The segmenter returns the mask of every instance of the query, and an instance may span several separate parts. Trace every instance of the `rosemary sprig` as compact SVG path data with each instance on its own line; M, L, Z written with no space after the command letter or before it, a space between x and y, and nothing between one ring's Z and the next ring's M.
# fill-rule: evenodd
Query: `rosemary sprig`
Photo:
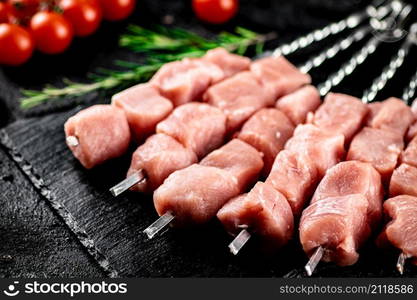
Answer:
M112 91L140 82L148 81L154 73L166 62L177 60L187 57L199 57L205 54L206 51L217 47L223 47L230 51L243 55L249 46L256 46L256 51L261 53L264 42L275 37L272 35L262 35L243 28L237 28L234 33L222 33L212 40L203 38L191 32L179 29L170 29L159 27L155 30L150 30L134 25L130 25L127 30L127 33L121 36L119 45L137 53L141 53L146 55L145 63L142 66L135 63L123 61L116 61L114 64L124 69L121 71L109 70L97 70L98 75L93 73L94 81L90 83L80 83L64 80L65 87L61 88L51 86L47 86L40 90L22 90L24 96L21 100L21 108L28 109L43 103L69 97L78 97L96 91Z

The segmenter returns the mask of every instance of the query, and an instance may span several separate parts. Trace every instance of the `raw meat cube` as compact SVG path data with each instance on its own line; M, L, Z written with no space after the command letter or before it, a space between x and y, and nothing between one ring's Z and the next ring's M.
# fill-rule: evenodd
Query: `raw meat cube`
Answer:
M359 255L357 251L364 241L370 235L370 230L367 219L367 211L368 201L362 194L352 194L348 195L326 198L312 204L304 210L302 216L300 224L300 240L304 250L310 257L318 246L322 246L325 250L322 260L327 262L331 261L340 266L344 266L351 265L357 262Z
M348 144L354 135L361 127L368 112L368 107L357 98L343 94L329 93L324 100L324 104L318 108L314 116L313 123L322 129L336 133L340 133L344 135Z
M264 176L268 175L271 169L276 156L284 147L288 139L293 135L294 127L290 120L279 110L272 108L264 108L256 113L245 123L237 137L242 140L251 145L263 154L264 166Z
M242 56L230 53L224 48L216 48L211 50L210 50L203 56L203 60L206 60L216 65L223 70L226 77L230 77L241 71L249 70L249 68L251 61L249 58Z
M391 219L384 229L379 238L385 241L379 241L379 244L384 244L387 242L398 249L407 256L411 258L413 263L417 265L417 198L406 195L401 195L387 200L384 204L384 213Z
M267 184L258 182L249 193L235 198L226 203L223 207L217 214L218 219L220 220L228 232L232 235L237 235L244 227L248 227L249 231L260 236L267 243L269 248L277 248L283 246L291 239L294 229L294 221L290 206L283 195Z
M197 157L192 150L186 148L173 138L164 134L155 134L148 138L144 144L137 148L137 149L133 154L131 164L127 174L127 177L131 176L132 174L141 170L144 172L146 180L138 184L130 189L134 191L152 192L161 185L168 176L175 171L189 166L197 162Z
M175 218L175 224L182 226L189 224L201 224L206 222L213 218L221 207L230 199L240 194L240 190L236 183L236 178L227 171L213 167L194 164L186 168L172 173L154 193L154 204L159 216L171 211Z
M272 186L286 197L291 207L293 213L295 217L300 216L303 208L310 198L318 182L318 172L316 166L310 158L310 157L302 153L293 152L286 150L280 152L276 158L270 174L265 182Z
M243 123L247 120L257 111L262 108L273 105L275 99L271 97L258 82L252 73L248 72L242 72L213 86L208 89L204 96L205 101L223 111L227 117L227 124L228 132L233 132L240 128Z
M343 134L334 133L329 131L325 131L311 124L305 125L298 125L295 130L294 135L286 144L285 149L293 152L303 154L310 157L310 158L317 167L319 178L323 177L327 170L331 167L335 165L343 159L345 155L344 144L345 140Z
M89 169L106 161L123 155L126 151L130 143L131 136L128 123L122 109L109 105L95 105L81 111L69 118L65 124L65 131L68 146L75 156L85 168Z
M382 105L378 112L374 117L371 123L370 127L376 128L388 131L393 131L402 137L404 136L408 128L412 123L415 119L415 118L410 108L401 100L397 98L392 97L382 102Z
M200 158L204 156L208 153L222 145L224 141L226 130L226 117L220 110L207 104L193 102L195 103L189 103L176 108L169 116L169 117L158 124L156 129L157 133L163 133L176 139L187 148L191 149Z
M347 155L347 160L356 160L371 163L376 170L381 174L383 182L388 183L393 171L397 164L399 157L404 146L403 137L394 131L388 131L366 127L354 137Z
M184 59L182 60L168 63L161 67L159 71L154 75L150 82L152 84L157 86L163 96L171 100L175 106L194 101L198 101L209 86L222 80L225 78L225 74L217 65L201 59Z
M156 125L166 117L173 109L173 104L166 98L161 96L156 88L149 84L139 84L114 95L112 98L112 104L124 110L130 128L135 139L139 142L155 132Z
M231 177L235 178L238 187L242 193L248 188L250 184L256 181L264 165L263 162L261 153L248 144L238 139L234 139L225 145L206 156L200 163L199 165L215 167L230 172Z
M251 71L267 90L273 95L275 99L282 96L293 92L304 85L311 83L311 77L307 74L302 73L292 64L282 56L277 57L268 57L260 59L252 63L250 67Z
M405 150L405 151L402 152L401 157L401 161L402 163L406 163L412 166L417 167L417 137L416 137L411 140L411 141L407 146Z
M276 107L287 115L295 125L298 125L306 122L308 113L313 112L320 106L321 102L320 94L316 88L310 85L301 88L292 93L285 96L279 99L276 104Z
M365 196L369 203L368 208L368 222L374 229L379 223L382 215L383 188L381 182L381 177L377 171L373 168L371 164L355 161L348 161L340 163L328 170L325 176L318 186L315 192L311 203L314 203L322 199L353 194L360 194Z
M417 168L414 167L407 164L401 164L398 168L394 170L390 183L389 190L390 197L401 195L406 195L417 196Z

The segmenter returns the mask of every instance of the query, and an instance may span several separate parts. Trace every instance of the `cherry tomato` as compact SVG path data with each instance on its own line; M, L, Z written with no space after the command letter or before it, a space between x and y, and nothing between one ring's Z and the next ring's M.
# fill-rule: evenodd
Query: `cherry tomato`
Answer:
M90 35L95 32L98 28L100 24L102 17L102 11L98 0L60 0L59 7L63 10L63 14L66 19L70 21L73 26L74 30L74 34L77 36L86 36Z
M18 22L24 23L28 22L31 17L40 9L40 5L41 1L39 0L8 0L8 4L9 4L11 8L11 12L10 13L12 17L13 18L18 20Z
M31 56L34 48L34 44L31 36L29 32L22 27L14 24L0 24L0 64L15 66L20 65L26 62Z
M70 22L66 20L63 16L54 12L42 11L35 14L30 21L30 29L33 35L37 49L48 54L56 54L65 51L69 46L73 38L73 28Z
M99 0L102 8L104 20L105 19L109 21L114 21L121 20L126 18L133 12L136 5L136 0Z
M9 7L8 6L5 2L1 2L0 0L0 23L4 23L8 22Z
M204 21L215 24L220 24L228 21L236 15L239 5L238 0L193 0L192 3L194 12L196 13L197 17Z

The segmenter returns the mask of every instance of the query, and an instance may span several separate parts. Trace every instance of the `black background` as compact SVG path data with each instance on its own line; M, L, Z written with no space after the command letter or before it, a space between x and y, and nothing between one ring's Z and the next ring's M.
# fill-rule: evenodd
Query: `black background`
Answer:
M208 37L223 29L232 29L237 25L261 32L277 31L278 39L267 44L268 50L286 41L337 20L365 7L370 1L327 0L281 1L276 0L242 1L239 14L233 22L221 27L205 25L195 19L190 7L190 1L138 1L137 11L129 20L119 23L104 23L98 33L86 39L77 39L65 54L54 56L37 55L24 67L0 69L0 127L4 127L13 147L23 155L33 169L32 174L25 168L28 164L10 155L10 148L0 146L0 277L98 276L161 276L165 277L204 276L260 276L302 276L302 267L306 260L296 240L274 256L259 253L255 240L237 257L231 257L226 246L230 239L215 221L203 228L167 232L164 236L154 241L146 241L140 231L156 217L149 198L136 194L128 194L115 200L108 195L107 188L122 179L129 161L128 156L88 172L80 167L65 147L62 126L66 119L84 105L109 102L110 95L96 93L77 99L65 99L26 111L19 109L20 88L39 89L46 84L60 85L63 77L81 81L87 81L87 75L99 67L110 67L115 59L140 61L142 57L117 47L117 40L127 24L134 23L144 26L160 24L166 15L174 16L174 25L191 30ZM380 252L371 242L363 248L361 260L354 266L342 269L331 265L320 265L316 276L395 276L395 255ZM383 44L369 60L334 90L360 96L387 63L398 48L398 44ZM377 97L383 99L389 96L400 96L416 69L415 50L413 48L404 65L395 77ZM359 43L350 50L311 73L314 83L320 83L344 61L364 44ZM331 44L334 39L329 39L289 58L295 63L303 62L311 54ZM417 275L414 267L408 267L406 276ZM38 176L46 182L44 188L37 185ZM68 215L75 217L75 222L68 221Z

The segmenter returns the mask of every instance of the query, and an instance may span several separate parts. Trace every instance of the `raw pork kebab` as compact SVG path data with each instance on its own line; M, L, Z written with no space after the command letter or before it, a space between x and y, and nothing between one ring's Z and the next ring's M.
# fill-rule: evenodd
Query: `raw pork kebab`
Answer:
M386 190L401 153L404 147L404 137L409 127L415 119L411 110L402 100L391 98L385 101L368 105L369 111L365 121L365 126L354 137L347 152L346 161L338 164L329 169L317 188L308 207L303 211L299 228L300 240L304 250L311 257L306 267L307 274L311 275L320 260L331 261L341 266L354 264L358 259L359 255L357 251L360 247L379 226L382 216L382 204L384 196L384 185Z
M392 175L389 187L389 194L390 198L383 204L383 209L388 222L377 239L377 243L380 247L390 249L398 249L400 253L397 263L397 267L400 273L403 274L405 261L410 258L413 264L417 265L417 185L416 187L417 177L417 120L410 128L407 135L408 144L405 150L401 153L400 160L400 164L394 171ZM411 109L417 118L417 98Z
M82 111L66 123L67 142L80 162L88 168L124 153L130 141L130 130L137 141L142 141L156 129L156 133L135 151L128 175L140 173L145 180L134 181L134 190L151 191L159 187L154 195L155 207L162 218L146 230L150 237L175 218L175 224L202 223L217 215L230 233L242 237L231 244L237 253L249 236L248 230L261 236L271 245L282 246L293 236L294 223L322 177L328 172L320 184L313 198L311 206L304 212L300 226L300 234L305 251L310 255L314 249L326 260L332 260L341 265L353 263L357 260L356 250L371 231L352 228L340 232L339 243L320 240L326 218L316 224L315 215L332 216L331 208L344 212L338 215L339 221L348 224L347 219L352 217L348 203L364 203L354 199L365 198L368 227L373 228L380 218L382 198L380 172L385 183L389 179L403 145L402 137L414 117L408 117L408 108L399 99L390 99L382 103L369 104L369 108L353 97L339 94L329 94L315 115L311 113L319 106L320 98L316 89L311 86L302 87L310 82L309 76L302 74L282 57L262 59L251 63L246 59L216 48L201 59L185 60L168 64L162 68L149 83L136 86L114 96L112 105L98 105ZM345 151L356 132L361 128L366 117L366 127L354 137L346 159L358 161L337 164L345 158ZM351 250L340 256L340 244L351 239L358 242L349 244ZM265 183L258 182L249 193L243 194L259 177L261 170L264 176L269 175ZM200 72L212 75L211 79L204 82L191 80ZM208 155L197 164L197 160L218 147L233 133L236 138ZM214 78L216 63L223 77ZM398 111L406 114L404 119L393 118ZM356 180L364 174L368 186ZM211 105L196 102L187 103L202 98ZM107 151L95 153L97 148L104 145ZM343 182L339 174L353 177ZM298 125L293 138L287 141L291 137L294 125ZM376 142L369 152L370 139ZM278 97L275 108L268 108ZM178 107L172 111L173 106L188 103ZM307 120L311 125L300 125ZM327 229L332 230L330 219ZM208 57L212 65L206 66ZM165 105L165 113L159 113ZM358 169L357 176L351 176ZM304 231L307 237L303 240Z
M273 106L278 97L290 93L311 82L310 76L302 73L282 57L261 59L251 63L249 59L229 53L223 49L210 50L202 59L187 59L167 64L158 71L149 83L136 86L113 96L112 105L98 105L83 110L67 121L66 126L67 143L75 155L85 167L90 168L111 158L123 155L129 144L131 131L136 141L141 141L156 130L156 134L152 135L134 152L127 179L111 190L116 196L128 188L134 190L152 192L173 172L195 163L206 154L220 146L241 127L253 114L261 109ZM293 125L283 113L274 108L262 114L270 119L278 118L276 126L286 126L292 134ZM267 149L266 159L270 167L276 154L273 149ZM301 96L295 106L309 107L308 101ZM289 135L285 133L278 140L282 147ZM307 87L300 93L311 93L313 87ZM293 119L301 118L295 109ZM206 103L194 102L203 99ZM173 105L179 105L172 111ZM279 125L285 123L289 125Z

